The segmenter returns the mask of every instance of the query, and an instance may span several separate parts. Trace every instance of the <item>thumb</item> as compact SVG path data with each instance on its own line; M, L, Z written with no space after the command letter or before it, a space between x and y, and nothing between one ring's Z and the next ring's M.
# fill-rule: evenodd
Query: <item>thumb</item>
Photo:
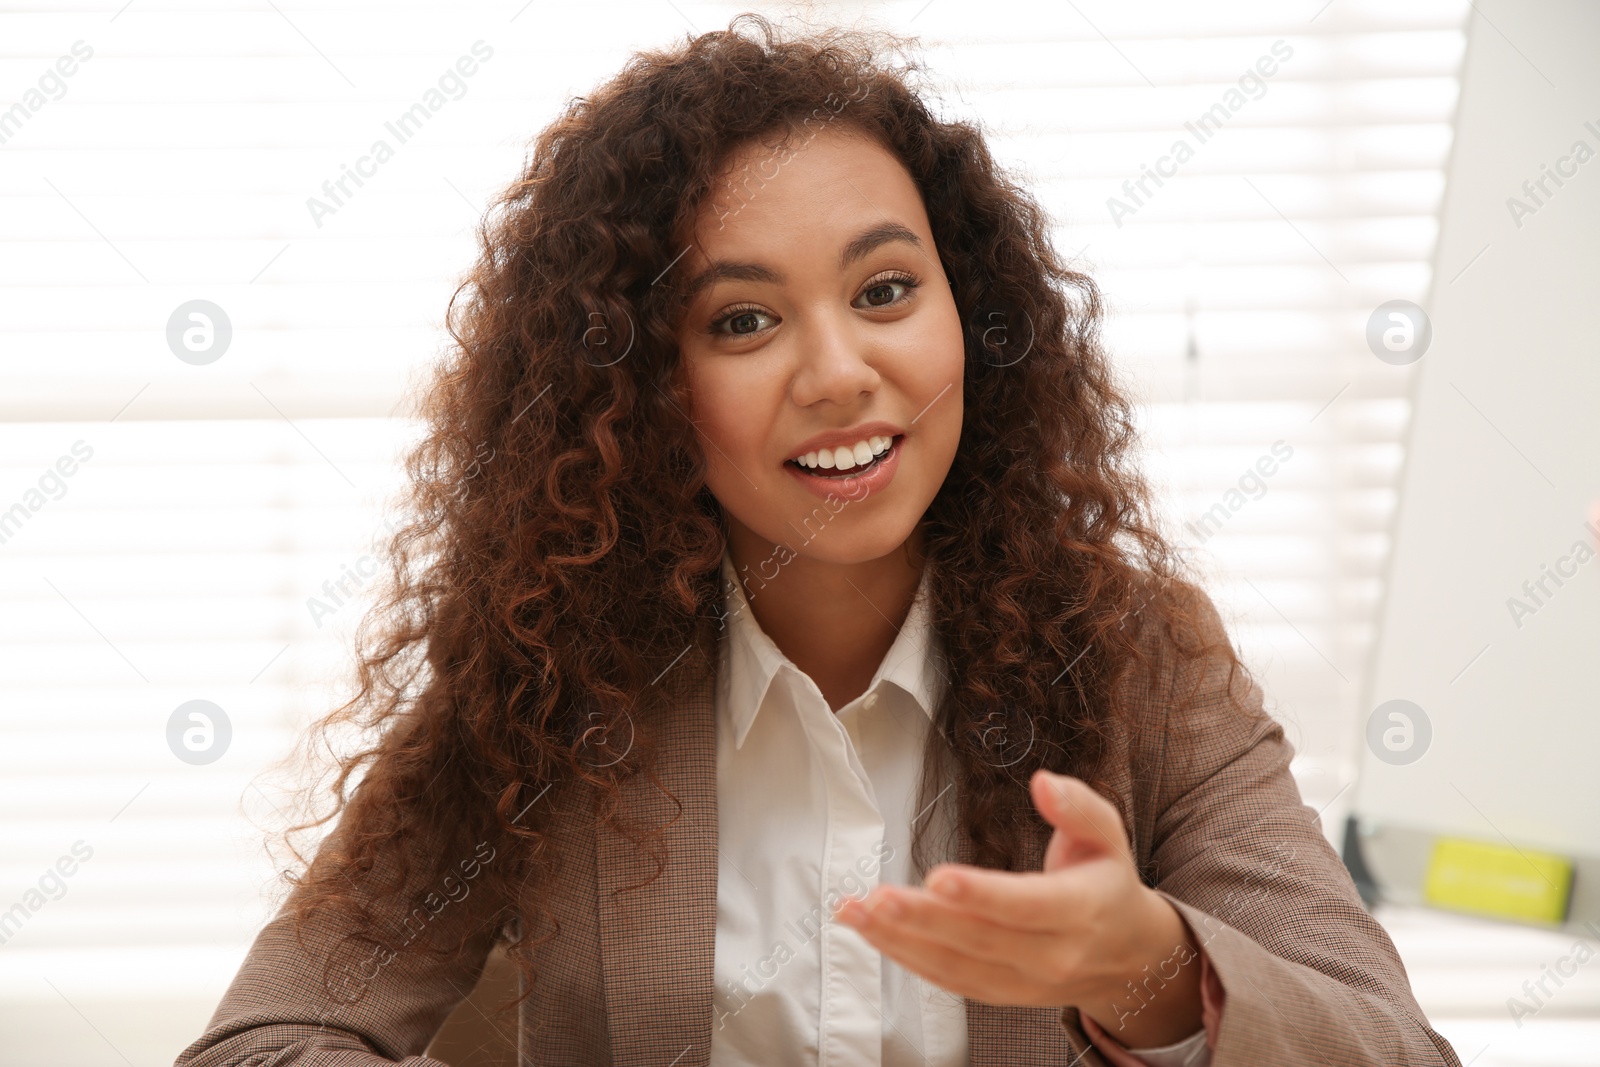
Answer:
M1101 856L1129 853L1121 817L1112 803L1080 779L1039 769L1030 781L1033 802L1041 814L1055 829L1047 851L1045 869L1052 870Z

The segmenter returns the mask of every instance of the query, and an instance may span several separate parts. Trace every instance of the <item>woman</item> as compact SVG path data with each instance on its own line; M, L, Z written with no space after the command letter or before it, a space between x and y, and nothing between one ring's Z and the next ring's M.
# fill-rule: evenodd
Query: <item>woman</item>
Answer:
M180 1064L438 1063L420 1054L500 943L522 971L521 1059L534 1064L1460 1063L1417 1008L1390 940L1369 917L1288 772L1291 748L1239 664L1210 602L1182 577L1127 458L1135 432L1096 335L1101 308L1092 281L1058 262L1037 204L998 172L976 128L935 119L877 37L839 32L781 42L758 16L669 52L642 55L543 133L523 177L502 196L453 332L460 349L427 398L431 431L408 462L418 518L393 539L394 582L363 630L360 694L321 725L372 727L377 740L342 762L324 822L343 815Z

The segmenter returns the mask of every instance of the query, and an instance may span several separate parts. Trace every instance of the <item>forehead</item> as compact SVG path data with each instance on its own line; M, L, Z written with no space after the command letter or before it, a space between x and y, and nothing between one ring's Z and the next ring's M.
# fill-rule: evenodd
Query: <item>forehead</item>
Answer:
M911 176L896 157L865 133L836 121L830 124L794 125L782 142L772 135L744 143L731 151L697 212L691 257L697 250L705 257L754 256L777 246L788 252L803 234L813 244L836 235L841 243L866 225L894 220L924 235L928 227L921 196Z

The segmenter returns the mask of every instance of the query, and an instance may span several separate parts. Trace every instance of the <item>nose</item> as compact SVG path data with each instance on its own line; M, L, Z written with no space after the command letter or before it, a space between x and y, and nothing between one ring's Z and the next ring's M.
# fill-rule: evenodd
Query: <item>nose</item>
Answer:
M869 339L850 316L823 310L812 317L799 339L797 364L791 389L794 401L803 408L824 400L840 404L849 404L878 387L880 377L874 365L875 351Z

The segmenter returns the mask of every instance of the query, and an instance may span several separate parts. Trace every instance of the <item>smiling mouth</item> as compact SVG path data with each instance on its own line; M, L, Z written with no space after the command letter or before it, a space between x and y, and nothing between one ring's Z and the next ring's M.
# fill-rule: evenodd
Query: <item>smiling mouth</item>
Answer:
M895 454L904 435L893 435L890 441L890 446L867 463L854 466L844 471L818 467L808 467L800 463L795 459L786 460L785 464L793 467L806 475L827 480L841 481L860 476L874 469Z

